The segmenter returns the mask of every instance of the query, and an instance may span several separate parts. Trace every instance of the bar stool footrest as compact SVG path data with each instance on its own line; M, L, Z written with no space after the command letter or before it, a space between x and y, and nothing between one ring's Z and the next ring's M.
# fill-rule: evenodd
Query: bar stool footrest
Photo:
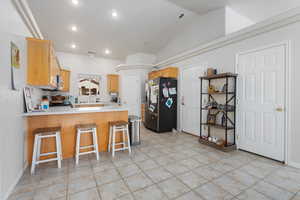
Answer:
M80 149L85 149L92 148L96 147L93 145L89 145L87 146L80 146Z
M44 163L48 162L55 161L59 160L59 158L50 158L52 159L48 159L36 161L36 164Z
M50 152L48 153L43 153L39 155L41 156L45 156L59 154L56 152Z
M97 151L95 150L91 151L85 152L80 152L79 155L84 155L93 153L97 153Z

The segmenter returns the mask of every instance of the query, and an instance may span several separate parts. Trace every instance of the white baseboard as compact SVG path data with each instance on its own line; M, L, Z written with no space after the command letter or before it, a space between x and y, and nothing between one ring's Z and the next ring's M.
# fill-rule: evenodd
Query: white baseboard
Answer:
M299 168L300 170L300 163L295 162L291 161L289 163L288 161L288 166L295 167L295 168Z
M19 173L16 180L14 182L9 188L7 192L5 193L3 197L4 197L3 200L7 200L8 199L10 195L13 191L15 187L21 178L28 165L28 163L26 163L24 167Z

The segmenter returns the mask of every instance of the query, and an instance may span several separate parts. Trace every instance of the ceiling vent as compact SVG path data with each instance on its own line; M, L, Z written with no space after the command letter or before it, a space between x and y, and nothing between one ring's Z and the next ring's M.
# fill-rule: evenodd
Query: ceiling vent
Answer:
M94 51L88 51L88 56L92 58L94 58L96 56L96 52Z

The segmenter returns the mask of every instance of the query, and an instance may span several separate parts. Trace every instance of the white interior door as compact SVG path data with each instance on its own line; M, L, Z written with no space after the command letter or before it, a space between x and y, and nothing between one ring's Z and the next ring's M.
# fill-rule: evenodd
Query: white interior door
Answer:
M200 81L199 77L201 76L202 72L202 68L198 67L199 68L191 68L185 69L182 71L181 82L181 109L182 117L181 115L182 123L182 131L195 135L200 136Z
M285 115L284 111L285 103L285 45L280 45L266 49L244 54L238 55L238 64L237 71L239 75L238 82L238 138L238 147L241 149L280 161L284 161L285 121Z
M140 92L141 91L140 80L139 76L129 75L122 75L121 78L121 99L124 106L128 107L129 111L129 115L133 115L140 116L141 95Z

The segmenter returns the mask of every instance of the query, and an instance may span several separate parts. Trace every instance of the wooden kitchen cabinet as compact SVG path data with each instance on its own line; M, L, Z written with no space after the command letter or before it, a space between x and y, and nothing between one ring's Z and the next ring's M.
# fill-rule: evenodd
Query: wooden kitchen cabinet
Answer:
M62 80L62 86L60 90L61 91L65 92L69 92L70 88L70 76L71 72L68 70L63 69L60 71L60 75Z
M178 68L176 67L167 67L169 68L165 68L160 70L153 71L148 74L148 79L151 80L161 77L170 78L177 78L178 76Z
M43 40L32 38L27 38L27 63L28 67L27 72L27 84L33 86L38 86L42 88L57 88L57 78L60 74L60 67L51 41L47 40Z
M107 77L107 88L109 93L118 93L119 91L119 75L113 74L108 74Z

